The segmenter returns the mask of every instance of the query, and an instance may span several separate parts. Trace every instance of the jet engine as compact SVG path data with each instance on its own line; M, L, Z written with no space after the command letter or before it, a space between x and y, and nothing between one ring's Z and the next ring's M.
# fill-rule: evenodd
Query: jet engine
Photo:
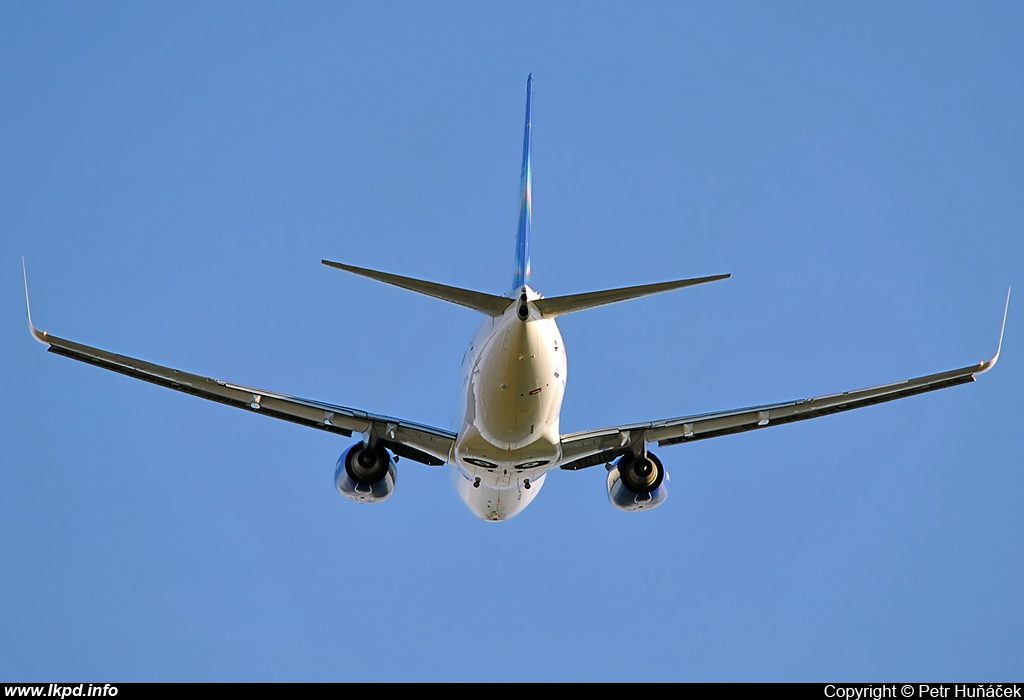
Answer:
M667 497L668 475L660 459L651 452L640 455L629 452L621 457L615 465L609 468L607 484L609 500L617 509L628 512L653 509L663 503Z
M368 503L382 502L391 496L395 488L396 480L395 464L387 450L379 444L371 448L365 443L361 442L353 446L340 456L336 466L335 481L337 490L348 499L359 502Z

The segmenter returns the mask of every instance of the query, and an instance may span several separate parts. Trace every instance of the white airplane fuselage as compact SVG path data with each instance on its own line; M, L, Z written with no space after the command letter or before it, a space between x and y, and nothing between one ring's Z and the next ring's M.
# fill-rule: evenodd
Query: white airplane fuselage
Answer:
M322 259L324 265L441 300L484 314L485 320L463 356L457 429L447 430L353 408L233 384L111 352L39 331L32 322L23 260L26 305L30 334L52 352L121 374L212 401L345 437L363 436L343 452L335 463L334 484L341 496L359 503L382 503L394 493L399 458L431 466L450 465L456 491L474 515L489 522L509 519L524 510L541 490L547 471L558 468L573 471L606 464L607 499L619 511L635 512L657 508L667 497L669 474L661 460L648 450L648 445L669 446L800 421L963 384L991 369L999 358L1009 302L1008 290L998 348L992 360L884 385L813 398L560 434L559 418L567 377L567 359L556 316L727 279L728 273L543 298L531 289L530 236L532 213L532 75L528 77L514 274L509 295L502 296Z
M525 320L519 317L521 304L510 298L510 307L502 316L490 318L483 324L468 348L462 365L460 425L451 460L453 481L459 495L473 513L486 521L501 521L516 515L530 503L542 486L547 471L558 466L561 457L559 418L566 382L566 357L561 335L554 320L542 317L531 302L541 297L525 285L517 294L525 294L529 313Z

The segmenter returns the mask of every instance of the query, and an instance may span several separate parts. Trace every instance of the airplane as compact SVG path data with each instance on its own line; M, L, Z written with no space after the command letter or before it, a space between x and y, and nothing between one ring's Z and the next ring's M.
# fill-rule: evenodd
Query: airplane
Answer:
M996 364L1000 354L1010 295L1008 290L997 352L989 361L891 384L806 399L562 434L558 425L567 376L565 347L555 321L560 315L726 279L729 273L546 298L532 289L529 246L532 214L532 73L527 80L515 270L511 292L499 296L326 260L321 264L481 312L485 319L464 356L461 374L461 425L455 432L352 408L252 388L169 368L71 341L38 330L32 320L24 258L23 269L29 330L34 338L47 346L50 352L205 399L350 438L357 434L362 437L340 455L335 468L335 487L345 498L362 503L380 503L394 494L399 459L435 466L448 464L456 492L473 514L485 521L504 521L522 512L541 490L548 472L556 469L574 471L605 464L607 495L614 508L632 513L656 508L666 500L670 475L651 447L665 447L801 421L971 382Z

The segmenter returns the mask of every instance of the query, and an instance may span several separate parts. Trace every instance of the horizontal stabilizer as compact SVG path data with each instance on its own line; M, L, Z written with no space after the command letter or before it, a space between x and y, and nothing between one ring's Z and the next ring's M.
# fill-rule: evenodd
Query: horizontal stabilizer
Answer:
M683 288L729 278L730 274L710 276L672 281L570 295L540 299L534 303L544 317L553 317L587 309Z
M501 316L508 307L514 302L509 298L440 284L325 260L321 264L338 269L459 305L494 317Z

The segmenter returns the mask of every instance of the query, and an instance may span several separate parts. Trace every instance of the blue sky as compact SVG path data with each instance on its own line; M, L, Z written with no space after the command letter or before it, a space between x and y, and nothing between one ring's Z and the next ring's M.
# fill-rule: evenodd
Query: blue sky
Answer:
M131 380L46 353L25 331L20 258L27 257L37 325L65 337L222 379L450 426L460 358L479 321L472 312L321 267L321 257L501 294L512 272L525 78L534 73L533 287L550 295L730 271L730 281L565 317L560 323L570 363L563 431L834 393L966 365L993 354L1007 285L1024 292L1023 7L1018 3L649 3L567 3L6 4L0 12L0 471L0 680L1019 680L1024 669L1024 508L1021 297L1011 307L1000 366L974 384L815 421L661 450L672 477L669 502L651 514L622 515L606 502L603 469L552 474L533 506L500 526L477 521L457 499L445 471L402 462L396 496L378 508L349 503L333 490L333 462L350 443Z

